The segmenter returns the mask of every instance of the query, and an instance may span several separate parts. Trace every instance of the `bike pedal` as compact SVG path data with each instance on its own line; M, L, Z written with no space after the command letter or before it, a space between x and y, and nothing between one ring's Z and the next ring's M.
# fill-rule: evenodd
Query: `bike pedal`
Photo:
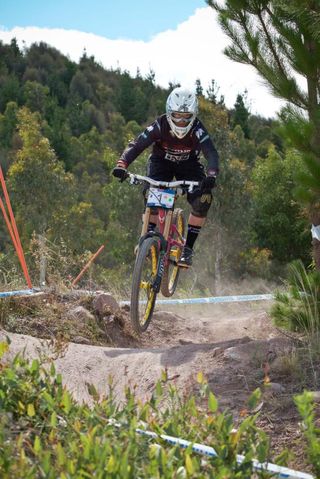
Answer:
M180 267L178 268L188 269L192 266L190 265L177 263L177 265Z

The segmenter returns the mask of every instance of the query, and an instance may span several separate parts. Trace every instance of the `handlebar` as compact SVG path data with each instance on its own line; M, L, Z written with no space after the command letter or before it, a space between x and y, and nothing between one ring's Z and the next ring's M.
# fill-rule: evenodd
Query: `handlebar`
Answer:
M130 173L128 172L127 174L130 179L130 184L140 184L146 182L153 186L160 187L171 188L186 187L189 193L193 191L194 187L199 186L200 182L196 181L181 180L177 181L167 182L155 180L148 177L136 174Z

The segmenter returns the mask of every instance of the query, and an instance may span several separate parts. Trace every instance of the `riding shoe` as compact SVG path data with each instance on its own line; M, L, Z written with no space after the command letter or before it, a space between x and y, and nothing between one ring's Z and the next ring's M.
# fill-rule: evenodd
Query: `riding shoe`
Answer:
M178 266L186 268L190 267L192 265L193 249L187 246L184 246L184 248L181 257L178 262Z

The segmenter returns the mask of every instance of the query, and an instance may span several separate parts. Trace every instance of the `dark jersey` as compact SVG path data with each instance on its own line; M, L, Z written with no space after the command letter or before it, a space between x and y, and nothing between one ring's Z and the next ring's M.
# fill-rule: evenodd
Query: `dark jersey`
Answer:
M192 127L186 136L181 139L177 138L171 130L165 114L156 119L156 121L146 128L146 130L130 143L121 156L121 160L125 161L128 165L134 161L148 146L153 145L150 159L160 160L164 159L178 163L186 161L198 161L201 151L208 162L208 169L213 169L218 171L219 163L219 157L216 149L206 129L197 117Z

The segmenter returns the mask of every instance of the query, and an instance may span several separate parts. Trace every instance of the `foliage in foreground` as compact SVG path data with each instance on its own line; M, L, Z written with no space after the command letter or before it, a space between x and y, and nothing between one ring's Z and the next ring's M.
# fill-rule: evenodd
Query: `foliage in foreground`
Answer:
M276 298L276 302L271 313L279 325L283 325L294 331L299 331L305 333L310 337L319 336L320 330L320 272L315 270L308 271L301 261L295 261L289 267L289 272L287 282L287 292L283 293L277 293Z
M295 401L299 412L303 420L304 434L308 442L308 456L314 468L317 478L320 474L320 429L316 427L315 414L315 406L312 393L305 391L304 394L295 397Z
M228 412L218 413L218 402L209 390L203 377L199 373L200 393L207 402L207 409L197 407L194 396L182 399L172 385L164 388L167 378L165 372L149 401L144 403L136 401L132 392L128 389L122 406L117 405L113 393L111 381L109 395L101 399L93 386L88 386L94 406L78 405L62 385L61 376L55 372L53 363L45 369L37 359L29 363L18 355L11 364L1 362L0 391L0 472L1 478L87 478L91 477L104 478L190 478L194 477L235 478L252 478L252 459L255 458L262 462L269 459L269 441L266 435L256 427L257 414L246 417L235 433L232 417ZM193 454L190 447L184 450L167 444L160 439L156 440L136 433L137 428L151 430L159 434L166 434L187 439L194 442L210 444L219 455L215 458L206 458ZM308 396L308 403L300 396L299 407L307 427L307 436L313 444L310 455L315 461L314 466L318 468L316 449L320 447L319 439L312 425L312 406ZM249 401L249 407L254 408L260 398L260 391L256 389ZM0 343L1 355L8 349L8 344ZM242 454L245 458L241 464L237 464L237 454ZM255 477L271 477L260 471Z

